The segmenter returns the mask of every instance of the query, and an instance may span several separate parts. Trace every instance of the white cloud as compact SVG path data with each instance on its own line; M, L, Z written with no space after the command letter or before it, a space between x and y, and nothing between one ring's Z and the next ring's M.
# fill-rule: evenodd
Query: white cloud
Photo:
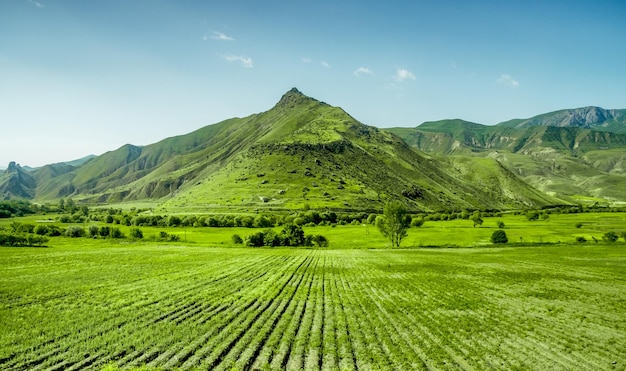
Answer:
M414 80L416 79L415 75L411 72L407 70L402 68L398 68L395 77L394 75L394 80L399 81L397 82L402 82L406 80Z
M222 55L222 59L223 58L229 62L241 62L244 68L252 68L254 67L253 60L249 57L244 56L226 55Z
M302 57L301 60L303 63L308 64L312 62L311 58L306 57Z
M214 31L210 37L212 39L214 40L227 41L232 41L235 39L231 37L224 34L220 32ZM207 40L209 37L205 36L204 35L204 40Z
M25 0L29 3L37 7L38 8L43 8L44 6L43 4L38 1L34 0Z
M364 75L364 74L368 75L372 75L374 74L373 71L368 68L364 67L359 67L352 73L356 76Z
M513 78L513 77L507 74L502 74L497 80L498 83L514 88L520 87L519 86L519 82Z
M321 61L321 65L326 68L330 68L330 66L327 62L323 61Z

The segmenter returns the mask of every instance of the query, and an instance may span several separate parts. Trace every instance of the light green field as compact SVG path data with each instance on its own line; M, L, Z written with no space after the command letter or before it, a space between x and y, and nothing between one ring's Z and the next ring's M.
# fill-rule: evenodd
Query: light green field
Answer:
M403 248L444 246L449 247L475 247L491 245L490 236L497 228L499 220L505 223L505 230L510 244L573 243L579 235L586 238L588 244L593 244L593 236L600 242L604 233L611 231L620 234L626 230L626 213L606 213L551 214L548 220L528 221L524 215L505 214L501 217L486 217L482 226L474 228L472 220L428 221L421 227L408 229L408 237L401 243ZM389 248L389 243L374 225L352 225L304 227L306 234L322 234L330 240L330 249L381 248ZM147 239L158 234L162 231L180 236L182 244L186 244L217 247L236 247L231 240L232 234L238 234L242 237L254 233L257 229L247 228L170 227L140 227ZM43 219L56 217L52 216L33 216L11 219L0 219L0 226L16 221L36 224ZM53 247L68 244L83 244L85 239L74 240L56 237L47 244ZM127 235L130 227L115 224ZM81 226L87 227L93 223L87 222ZM621 237L617 244L626 242ZM576 228L577 223L582 223L582 227ZM276 232L280 231L282 227L275 227ZM61 226L68 225L55 223Z
M96 369L109 368L216 369L523 369L624 369L626 363L626 253L625 244L456 249L378 250L255 249L116 243L100 240L81 239L52 248L0 248L0 369Z

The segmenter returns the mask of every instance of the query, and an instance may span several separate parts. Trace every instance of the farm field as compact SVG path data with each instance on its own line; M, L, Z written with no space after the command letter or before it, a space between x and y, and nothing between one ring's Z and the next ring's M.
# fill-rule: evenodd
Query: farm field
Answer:
M80 239L80 244L61 243L52 248L0 248L0 369L50 369L54 370L118 368L179 369L508 369L625 369L626 362L626 251L623 243L462 249L366 250L212 248L194 245L182 246L147 243L111 243L107 240Z

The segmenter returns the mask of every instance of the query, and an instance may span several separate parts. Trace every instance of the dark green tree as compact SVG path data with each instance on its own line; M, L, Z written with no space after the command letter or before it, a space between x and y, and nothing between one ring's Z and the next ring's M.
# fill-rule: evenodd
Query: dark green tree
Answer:
M407 230L410 226L411 222L411 217L408 213L408 211L404 205L398 201L391 201L385 205L382 218L377 218L377 226L383 235L389 239L393 247L399 247L401 242L407 235Z
M495 244L503 244L508 242L508 238L504 230L497 230L495 231L494 231L491 237L491 242Z

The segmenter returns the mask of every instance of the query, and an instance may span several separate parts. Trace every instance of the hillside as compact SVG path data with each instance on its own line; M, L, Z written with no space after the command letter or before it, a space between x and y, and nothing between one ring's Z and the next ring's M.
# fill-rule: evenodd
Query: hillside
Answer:
M594 201L603 200L614 202L626 202L626 188L620 185L626 184L626 174L624 170L624 159L626 155L626 135L622 126L626 126L622 121L624 110L607 110L590 108L565 110L521 120L514 120L493 126L489 126L458 120L446 120L425 123L415 128L393 128L388 130L398 135L413 147L436 156L470 156L496 159L509 170L520 176L531 185L555 196L576 201L590 198Z
M300 208L306 203L312 207L356 210L379 209L390 198L404 200L411 208L424 210L455 209L493 209L531 207L560 202L528 186L508 170L492 159L459 162L438 160L413 149L394 134L360 123L343 110L306 96L294 88L285 94L275 106L268 111L242 118L235 118L207 126L188 134L170 138L144 147L128 145L94 158L76 167L44 167L31 173L36 182L33 198L43 200L69 197L92 203L158 200L163 210L174 211L240 210L251 211L261 208L269 208L278 210Z
M561 110L540 115L527 119L516 119L504 122L498 125L517 128L525 128L535 126L574 127L579 128L593 129L597 131L607 131L617 133L626 133L626 110L606 109L591 106L581 108Z

